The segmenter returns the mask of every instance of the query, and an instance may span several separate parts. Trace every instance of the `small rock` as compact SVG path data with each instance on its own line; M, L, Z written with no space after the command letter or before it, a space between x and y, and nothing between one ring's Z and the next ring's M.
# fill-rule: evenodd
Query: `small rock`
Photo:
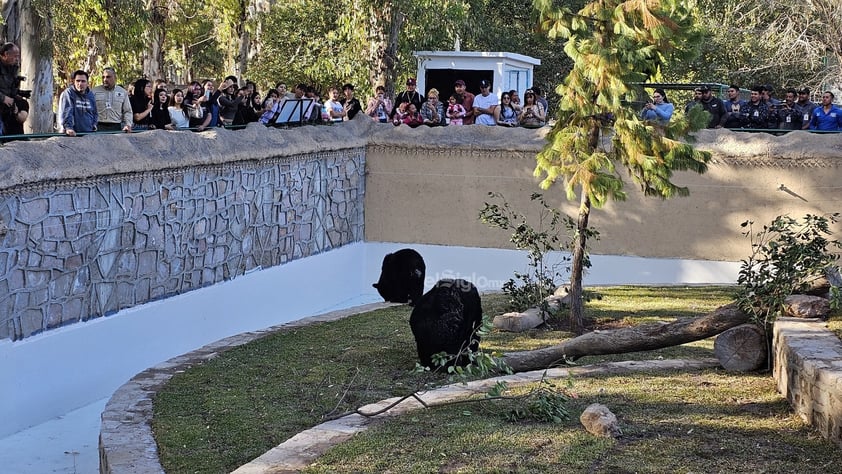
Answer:
M815 318L826 319L830 312L830 304L828 300L822 297L805 295L791 295L784 300L784 315L797 318Z
M617 418L605 405L595 403L588 406L584 411L580 417L580 421L587 431L595 436L604 437L617 438L622 435Z

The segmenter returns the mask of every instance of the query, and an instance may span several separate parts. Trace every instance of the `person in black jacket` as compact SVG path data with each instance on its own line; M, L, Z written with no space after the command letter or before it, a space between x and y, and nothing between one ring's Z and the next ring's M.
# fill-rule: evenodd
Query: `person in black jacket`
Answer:
M396 96L390 116L394 116L399 104L403 103L403 102L415 104L417 110L420 110L422 104L425 100L424 96L416 90L417 83L415 78L409 77L406 82L406 90L401 92Z

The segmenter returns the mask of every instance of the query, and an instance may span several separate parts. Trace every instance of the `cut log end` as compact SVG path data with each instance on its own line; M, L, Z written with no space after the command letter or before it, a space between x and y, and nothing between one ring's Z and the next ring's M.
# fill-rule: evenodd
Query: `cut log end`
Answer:
M731 372L749 372L764 368L767 358L767 348L766 337L762 329L754 324L744 324L724 331L716 338L714 344L714 354L724 369Z

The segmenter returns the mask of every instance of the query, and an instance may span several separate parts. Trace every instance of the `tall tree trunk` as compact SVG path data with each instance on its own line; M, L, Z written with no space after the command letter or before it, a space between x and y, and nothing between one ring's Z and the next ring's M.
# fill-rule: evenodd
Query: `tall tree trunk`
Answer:
M54 118L53 107L53 53L52 49L53 29L49 12L46 18L40 16L32 4L32 0L9 0L2 3L2 11L5 22L3 32L6 40L18 44L21 50L21 75L27 77L27 82L22 84L22 88L32 90L29 116L25 125L25 133L48 133L53 131Z
M570 288L570 319L569 317L570 329L576 334L582 334L584 330L583 274L587 242L587 236L589 216L591 207L591 203L586 191L582 189L581 201L577 223L577 232L574 240L573 249Z
M587 247L587 238L589 234L589 217L592 205L590 197L590 190L584 187L581 191L580 205L577 223L577 232L574 240L571 273L571 284L570 295L571 299L570 318L570 329L576 334L582 334L584 330L583 276ZM591 153L598 149L601 130L601 123L596 119L592 117L588 134L588 146Z
M168 12L166 4L161 0L147 0L147 8L150 13L150 22L146 34L146 40L147 48L143 54L143 63L142 68L144 76L150 80L153 80L164 77L163 64L163 46L165 38L165 23Z
M248 64L250 45L250 35L245 28L244 19L239 28L240 41L239 43L236 67L238 79L240 79L242 85L243 80L246 76L248 68Z
M397 55L400 31L406 16L395 8L393 2L386 0L380 7L374 6L370 16L369 31L369 42L370 46L369 61L370 66L369 77L373 90L378 85L384 85L387 95L394 96L395 90Z

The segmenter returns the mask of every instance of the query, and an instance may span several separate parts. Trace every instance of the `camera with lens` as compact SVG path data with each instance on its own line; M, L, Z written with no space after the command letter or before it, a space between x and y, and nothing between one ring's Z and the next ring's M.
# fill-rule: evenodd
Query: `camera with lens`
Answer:
M27 99L31 98L32 90L23 90L19 88L22 82L26 81L26 76L16 76L14 85L13 89L18 91L17 94L19 96Z

